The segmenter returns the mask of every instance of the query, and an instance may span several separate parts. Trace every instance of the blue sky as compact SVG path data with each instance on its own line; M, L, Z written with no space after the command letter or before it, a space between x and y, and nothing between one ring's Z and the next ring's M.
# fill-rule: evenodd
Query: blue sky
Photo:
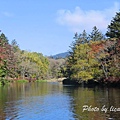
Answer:
M6 35L10 42L14 39L16 40L19 45L21 49L43 53L43 55L53 55L58 53L65 52L70 49L69 48L69 47L73 40L74 33L76 32L81 33L84 29L89 33L95 25L103 32L107 31L107 26L115 15L115 13L119 11L120 9L120 4L119 0L65 0L13 0L0 0L0 29Z

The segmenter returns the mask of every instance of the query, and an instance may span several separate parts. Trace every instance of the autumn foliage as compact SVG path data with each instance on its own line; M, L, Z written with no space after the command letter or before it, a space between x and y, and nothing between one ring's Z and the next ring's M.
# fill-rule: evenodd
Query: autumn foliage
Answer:
M116 85L120 85L117 83L120 83L120 40L119 38L115 38L109 39L111 38L98 40L98 39L103 37L98 36L98 38L97 39L97 35L94 36L94 34L89 36L93 36L90 38L86 36L82 36L84 35L82 33L81 35L77 37L77 39L74 43L73 47L71 47L70 55L66 63L67 72L67 76L69 80L73 80L78 82L79 83L91 81L96 81L96 82L104 85L105 84L110 85L108 84ZM95 32L96 28L94 31ZM87 37L87 41L86 39ZM98 30L97 31L98 33Z
M29 52L24 50L20 50L19 46L18 46L16 41L14 39L11 44L8 41L5 35L2 33L0 36L0 79L3 83L3 80L8 79L6 80L13 79L45 79L45 78L47 75L48 67L49 63L46 57L44 57L41 53L33 52Z
M0 39L0 77L10 76L14 76L15 75L14 72L16 68L15 63L15 59L13 50L12 46L8 43L7 39L4 34L1 34Z

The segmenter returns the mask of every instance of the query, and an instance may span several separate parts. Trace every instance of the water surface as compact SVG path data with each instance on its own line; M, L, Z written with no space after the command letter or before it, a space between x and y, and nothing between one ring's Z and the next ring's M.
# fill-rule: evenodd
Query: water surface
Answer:
M70 86L63 86L62 84L56 83L19 83L17 84L13 84L2 87L0 87L0 120L107 120L108 118L112 118L115 120L120 120L120 111L113 111L118 108L120 109L120 89L110 88L86 88ZM84 105L87 105L90 109L83 112ZM95 107L99 109L100 110L95 111L92 110L96 108ZM107 111L104 111L106 107ZM111 111L110 107L112 107ZM100 109L105 108L102 110Z

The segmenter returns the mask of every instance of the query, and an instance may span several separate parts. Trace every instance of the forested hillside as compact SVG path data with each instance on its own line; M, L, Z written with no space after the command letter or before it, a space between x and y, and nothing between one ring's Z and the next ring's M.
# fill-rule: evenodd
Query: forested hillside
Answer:
M50 56L51 58L56 59L64 58L68 57L69 53L70 52L63 52L65 53L61 53L54 55Z

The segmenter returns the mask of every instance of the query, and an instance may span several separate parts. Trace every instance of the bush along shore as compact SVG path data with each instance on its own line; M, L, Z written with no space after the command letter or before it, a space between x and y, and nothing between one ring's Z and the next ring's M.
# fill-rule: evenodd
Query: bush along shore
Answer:
M14 79L11 79L7 80L1 80L0 82L0 86L3 86L10 83L16 83L14 82L19 83L24 83L37 82L49 82L46 80L41 80L29 79L31 80L27 79L16 79L18 80Z
M13 79L5 80L5 79L0 81L0 86L2 86L6 84L12 83L16 83L14 82L19 83L26 83L35 82L39 83L46 82L61 82L66 78L53 78L55 79L50 79L46 80L48 79L43 80L41 79L42 80L32 79Z

